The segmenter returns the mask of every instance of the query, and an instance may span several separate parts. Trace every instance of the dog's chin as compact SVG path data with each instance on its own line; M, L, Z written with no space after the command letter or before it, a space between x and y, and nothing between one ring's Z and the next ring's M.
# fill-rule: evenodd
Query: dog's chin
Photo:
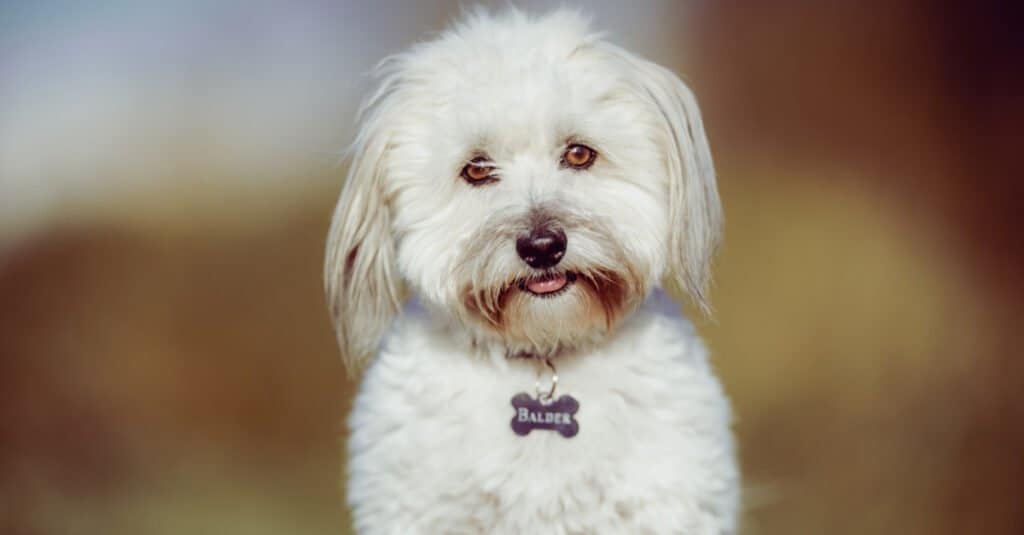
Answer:
M491 337L499 339L511 353L551 357L580 346L598 341L615 327L619 320L632 309L642 292L637 279L606 271L596 273L568 270L538 271L529 277L516 279L500 287L479 293L499 296L492 307L480 307L478 299L466 298L466 306L470 313Z

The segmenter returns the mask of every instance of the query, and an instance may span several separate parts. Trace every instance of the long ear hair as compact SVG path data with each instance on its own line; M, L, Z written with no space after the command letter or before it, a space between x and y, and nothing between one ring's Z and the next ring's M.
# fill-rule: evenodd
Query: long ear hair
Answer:
M347 178L333 215L328 237L324 269L325 293L344 362L350 374L357 373L372 357L404 300L401 281L397 275L395 246L390 227L390 215L384 185L389 147L389 133L386 127L393 112L394 93L398 84L396 72L392 71L390 75L384 76L380 87L360 110L361 122L360 132L349 151L352 157ZM388 71L388 63L382 63L377 72Z
M674 73L660 66L637 57L615 46L605 44L606 49L626 63L642 97L649 100L659 112L659 124L664 129L665 153L669 177L668 196L669 229L667 243L667 270L662 284L671 293L678 295L687 294L704 313L711 312L706 290L710 277L711 262L721 238L722 212L713 164L699 109L693 93Z

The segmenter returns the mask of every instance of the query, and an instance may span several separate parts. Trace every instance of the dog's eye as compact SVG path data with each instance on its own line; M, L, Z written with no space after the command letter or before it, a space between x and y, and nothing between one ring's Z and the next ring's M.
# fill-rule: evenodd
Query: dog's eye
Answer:
M594 162L597 156L596 151L584 145L578 144L574 144L569 146L563 154L561 162L563 166L580 170L589 168Z
M476 186L491 182L497 179L493 174L495 167L485 158L479 157L472 160L464 166L460 174L470 184Z

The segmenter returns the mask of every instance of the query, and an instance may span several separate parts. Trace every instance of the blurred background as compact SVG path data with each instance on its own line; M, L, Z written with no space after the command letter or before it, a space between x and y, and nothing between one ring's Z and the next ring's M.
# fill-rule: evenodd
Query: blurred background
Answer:
M0 532L9 534L346 533L349 525L341 494L343 422L353 389L342 370L321 293L321 261L329 216L345 172L339 155L352 138L355 108L372 85L365 74L376 61L442 29L458 12L460 1L204 2L0 2ZM1018 157L1024 148L1024 19L1012 3L842 2L605 2L585 5L612 40L682 73L701 99L727 215L726 242L716 268L715 320L698 322L735 407L748 495L745 522L748 534L1024 534L1024 246L1018 214L1024 195ZM547 2L516 2L543 11Z

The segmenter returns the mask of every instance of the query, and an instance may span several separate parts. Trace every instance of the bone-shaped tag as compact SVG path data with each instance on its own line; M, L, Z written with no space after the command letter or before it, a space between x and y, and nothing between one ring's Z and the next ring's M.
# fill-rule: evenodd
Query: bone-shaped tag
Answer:
M518 435L525 436L535 429L555 430L566 438L570 438L578 434L579 426L573 415L579 410L579 403L572 396L562 395L556 401L545 404L525 393L519 393L512 398L511 403L515 410L511 423L512 430Z

